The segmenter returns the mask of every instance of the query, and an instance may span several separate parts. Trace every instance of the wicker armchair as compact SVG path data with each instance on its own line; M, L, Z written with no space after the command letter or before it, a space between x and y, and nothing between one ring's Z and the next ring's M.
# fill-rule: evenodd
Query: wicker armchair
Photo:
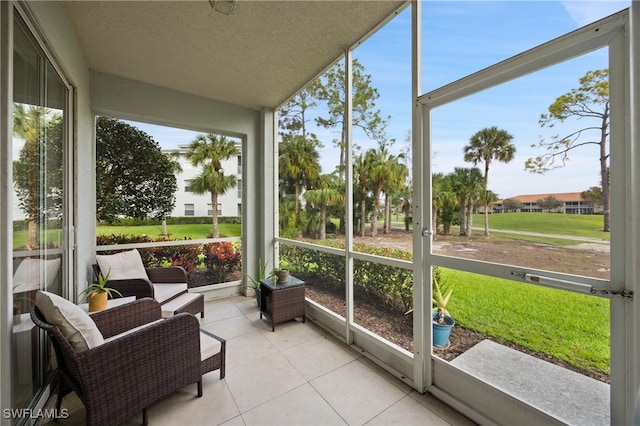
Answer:
M123 297L134 296L138 299L147 297L159 299L156 294L161 287L157 286L167 285L184 284L184 291L178 294L172 294L170 298L158 300L163 303L182 294L187 292L187 275L185 269L179 266L171 266L169 267L158 267L144 268L147 273L148 279L141 278L135 279L122 279L116 280L112 279L108 280L108 286L117 290L121 293ZM98 263L91 266L96 277L100 275L101 271Z
M57 406L59 410L62 397L71 390L75 391L85 406L88 424L97 425L118 424L139 412L143 411L143 424L147 423L146 409L159 399L190 383L197 383L198 396L202 396L202 373L221 368L221 378L224 377L224 340L216 337L222 344L221 353L212 359L201 362L199 321L191 314L178 314L111 340L109 338L162 318L160 304L152 299L145 298L117 307L95 313L91 317L106 340L103 344L79 353L75 351L57 327L46 322L43 315L35 305L31 309L32 320L40 328L46 330L53 344L61 376L59 383Z

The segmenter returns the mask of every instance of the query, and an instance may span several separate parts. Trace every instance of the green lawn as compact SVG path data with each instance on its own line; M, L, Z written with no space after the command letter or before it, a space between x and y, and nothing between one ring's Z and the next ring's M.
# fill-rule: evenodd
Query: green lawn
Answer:
M98 225L96 228L96 235L132 235L147 235L154 239L162 236L162 225L152 225L132 226ZM166 226L171 238L176 239L186 238L195 239L200 239L207 238L212 232L212 224L174 224ZM221 236L230 237L236 237L241 235L241 224L219 224L219 231Z
M541 352L566 361L573 365L609 373L609 303L607 299L558 290L443 268L441 279L457 283L449 305L451 314L459 324L478 332L500 338L535 351Z
M571 236L587 237L609 241L609 233L602 232L603 226L603 215L578 215L547 213L502 213L489 215L489 225L490 231L498 230L521 231L532 232L544 234L553 234ZM473 223L474 227L484 227L484 215L480 214L476 214L473 218Z

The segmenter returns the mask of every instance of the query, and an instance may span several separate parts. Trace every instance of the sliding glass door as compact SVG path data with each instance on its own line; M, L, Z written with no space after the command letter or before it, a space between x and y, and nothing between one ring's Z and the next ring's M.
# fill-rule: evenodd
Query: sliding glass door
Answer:
M12 214L13 218L13 273L12 292L13 296L12 371L12 407L17 409L34 407L56 368L53 353L46 338L31 322L29 311L38 290L45 290L64 296L68 293L70 255L66 237L70 222L69 207L69 129L69 88L43 50L25 21L16 12L14 21L13 114L12 164L13 176ZM19 415L15 422L20 423Z

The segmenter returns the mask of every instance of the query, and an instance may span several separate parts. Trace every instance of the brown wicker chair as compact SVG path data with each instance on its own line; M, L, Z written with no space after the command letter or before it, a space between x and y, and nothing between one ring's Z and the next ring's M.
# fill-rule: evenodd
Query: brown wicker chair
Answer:
M154 285L183 283L187 284L187 275L185 269L179 266L172 266L168 267L157 267L145 268L149 279L136 279L108 280L108 286L115 289L121 293L123 297L134 296L138 299L146 297L155 298L155 294ZM96 277L102 273L98 264L93 264L92 267ZM175 294L172 298L179 296ZM188 292L185 288L184 293ZM160 301L162 302L169 301L168 300Z
M189 314L179 314L155 323L79 353L74 350L56 326L48 324L35 304L31 310L31 317L37 326L47 331L54 347L60 372L57 405L59 410L62 397L71 390L75 391L85 406L87 423L93 425L118 424L139 412L143 411L143 424L147 423L146 409L159 399L188 384L197 383L198 396L202 396L202 374L220 367L220 376L224 378L225 340L212 336L222 343L220 354L201 362L200 345L200 326L197 318ZM92 318L105 339L162 318L160 304L153 299L145 298L127 304L92 314Z

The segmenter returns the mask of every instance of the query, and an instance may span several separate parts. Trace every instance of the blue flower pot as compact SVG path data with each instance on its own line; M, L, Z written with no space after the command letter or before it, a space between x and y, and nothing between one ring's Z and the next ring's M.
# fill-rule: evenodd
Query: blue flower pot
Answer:
M445 324L440 324L435 321L439 313L435 312L432 315L433 321L433 346L441 348L447 346L452 327L455 325L455 321L451 317L447 316L444 316Z

